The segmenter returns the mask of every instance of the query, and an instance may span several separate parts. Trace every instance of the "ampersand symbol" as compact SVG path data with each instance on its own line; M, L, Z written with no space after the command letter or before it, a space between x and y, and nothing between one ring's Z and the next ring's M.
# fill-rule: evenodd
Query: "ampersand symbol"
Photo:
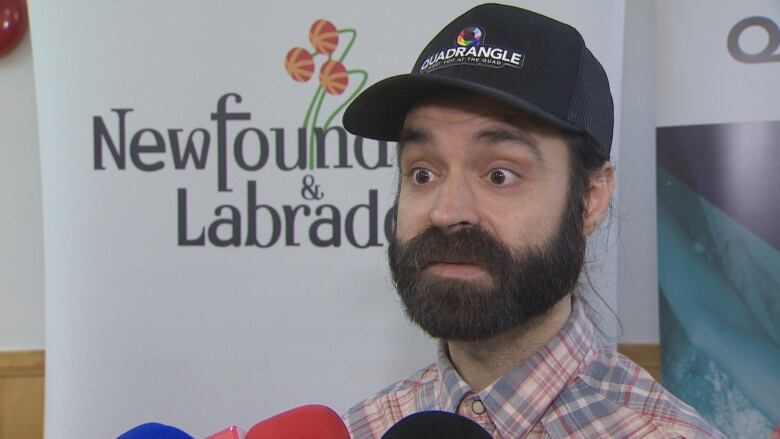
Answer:
M314 185L314 177L311 175L307 175L302 179L303 186L301 190L301 195L304 199L309 200L318 200L323 199L324 193L319 190L320 185Z

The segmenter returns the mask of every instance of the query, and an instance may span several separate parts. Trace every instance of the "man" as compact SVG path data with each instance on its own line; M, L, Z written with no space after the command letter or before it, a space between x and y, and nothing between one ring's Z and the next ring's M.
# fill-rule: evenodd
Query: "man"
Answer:
M405 416L425 410L444 410L470 418L495 437L710 437L719 436L695 411L667 392L636 364L600 343L575 288L583 266L586 237L595 232L607 213L614 186L614 170L609 161L613 121L613 105L606 74L574 28L540 15L512 7L491 4L475 7L445 27L423 51L410 74L386 79L365 90L344 113L344 127L359 136L398 141L400 175L395 236L389 248L390 270L409 319L440 341L438 361L353 407L343 418L354 438L377 438Z

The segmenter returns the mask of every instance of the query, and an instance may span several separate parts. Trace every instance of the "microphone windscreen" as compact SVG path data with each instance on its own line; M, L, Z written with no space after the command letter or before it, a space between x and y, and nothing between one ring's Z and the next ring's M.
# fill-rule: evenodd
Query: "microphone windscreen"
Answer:
M307 405L290 410L274 416L255 425L247 432L246 439L276 439L280 438L291 439L350 439L349 432L338 414L331 409L321 405Z
M491 435L479 425L470 419L451 413L440 411L425 411L412 414L402 419L388 430L380 439L406 439L415 438L438 439L492 439Z
M157 423L147 423L138 426L120 435L117 439L194 439L193 437L177 428Z

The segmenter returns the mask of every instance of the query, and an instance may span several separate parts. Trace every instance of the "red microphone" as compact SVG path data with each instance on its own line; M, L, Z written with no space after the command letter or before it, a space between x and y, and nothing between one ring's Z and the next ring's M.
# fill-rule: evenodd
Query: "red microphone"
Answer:
M338 414L331 409L321 405L306 405L278 414L255 425L247 432L246 439L277 439L281 438L288 439L350 439L349 432Z
M219 432L207 437L206 439L246 439L246 433L242 430L235 426L231 426Z

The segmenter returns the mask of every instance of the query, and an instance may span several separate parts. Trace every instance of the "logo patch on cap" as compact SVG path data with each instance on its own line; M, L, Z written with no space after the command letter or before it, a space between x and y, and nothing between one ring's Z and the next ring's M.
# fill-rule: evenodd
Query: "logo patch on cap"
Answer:
M440 50L427 57L420 67L419 73L429 73L439 69L459 65L471 65L483 67L498 68L508 67L521 68L525 58L522 53L506 48L484 44L485 33L481 27L472 26L463 29L455 39L456 46Z
M482 30L478 27L470 27L461 31L457 38L456 42L460 46L468 47L469 46L476 46L480 44L483 34Z

